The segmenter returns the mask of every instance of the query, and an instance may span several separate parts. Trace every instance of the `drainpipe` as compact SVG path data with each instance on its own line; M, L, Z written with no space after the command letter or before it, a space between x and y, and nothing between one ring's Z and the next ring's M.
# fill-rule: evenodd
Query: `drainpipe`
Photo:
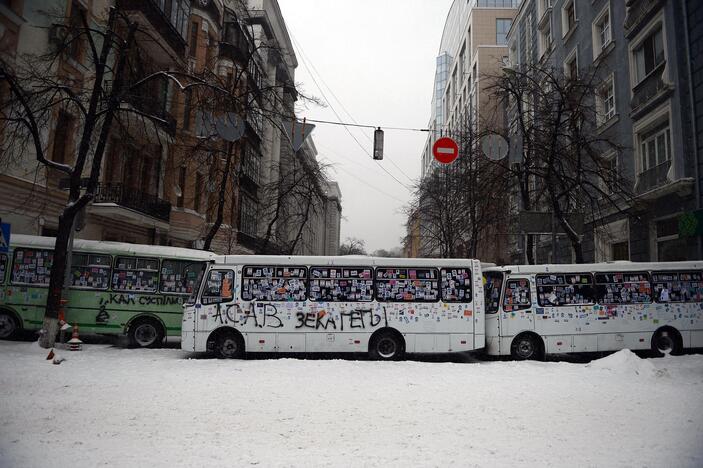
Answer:
M698 143L696 119L692 69L691 64L692 57L690 51L689 25L687 4L686 0L682 0L684 17L684 31L686 43L686 51L689 93L689 98L691 109L691 118L693 134L693 143L695 184L696 210L701 210L701 202L699 164ZM697 237L697 259L703 258L703 239L699 234Z

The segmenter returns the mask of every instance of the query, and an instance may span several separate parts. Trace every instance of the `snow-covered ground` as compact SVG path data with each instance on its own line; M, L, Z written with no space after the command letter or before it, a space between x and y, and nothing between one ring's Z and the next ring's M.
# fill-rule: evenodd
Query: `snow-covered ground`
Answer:
M626 350L588 364L559 362L482 362L478 363L416 362L381 363L368 361L274 359L235 361L197 359L177 349L131 350L104 345L88 345L81 353L60 352L67 361L53 366L36 343L0 342L0 467L87 467L106 466L143 467L204 466L575 466L703 466L703 355L643 360Z

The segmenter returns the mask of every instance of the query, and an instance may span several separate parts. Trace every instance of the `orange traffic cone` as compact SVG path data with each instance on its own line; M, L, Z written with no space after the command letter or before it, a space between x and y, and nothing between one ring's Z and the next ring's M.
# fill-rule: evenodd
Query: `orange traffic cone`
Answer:
M71 351L78 351L82 350L82 342L79 338L79 332L77 323L74 323L72 334L72 338L68 342L68 349Z

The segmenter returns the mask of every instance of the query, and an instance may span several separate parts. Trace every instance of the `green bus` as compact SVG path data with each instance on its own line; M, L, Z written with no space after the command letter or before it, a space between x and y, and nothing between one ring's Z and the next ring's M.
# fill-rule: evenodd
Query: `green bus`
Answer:
M213 253L192 249L75 239L74 243L69 286L66 293L65 320L71 325L78 324L80 332L90 334L127 335L131 347L159 347L165 336L181 336L182 306L191 294L207 262L215 257ZM40 330L42 326L53 259L54 238L23 235L12 235L9 254L0 253L0 339L12 338L20 330Z

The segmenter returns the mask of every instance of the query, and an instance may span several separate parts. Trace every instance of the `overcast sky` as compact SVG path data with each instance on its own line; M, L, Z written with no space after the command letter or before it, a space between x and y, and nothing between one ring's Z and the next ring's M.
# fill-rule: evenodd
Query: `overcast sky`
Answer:
M316 96L328 104L326 108L312 105L299 105L299 116L313 119L352 122L374 126L426 128L430 115L436 58L445 20L453 0L278 0L294 45L299 64L295 78L304 94ZM344 127L319 123L312 134L321 161L334 165L329 173L341 186L343 214L341 241L351 236L364 240L369 252L380 248L389 249L400 245L405 232L403 208L410 199L410 188L420 174L421 153L427 137L427 133L385 130L385 160L377 164L371 159L373 130L347 127L360 144L353 139Z

